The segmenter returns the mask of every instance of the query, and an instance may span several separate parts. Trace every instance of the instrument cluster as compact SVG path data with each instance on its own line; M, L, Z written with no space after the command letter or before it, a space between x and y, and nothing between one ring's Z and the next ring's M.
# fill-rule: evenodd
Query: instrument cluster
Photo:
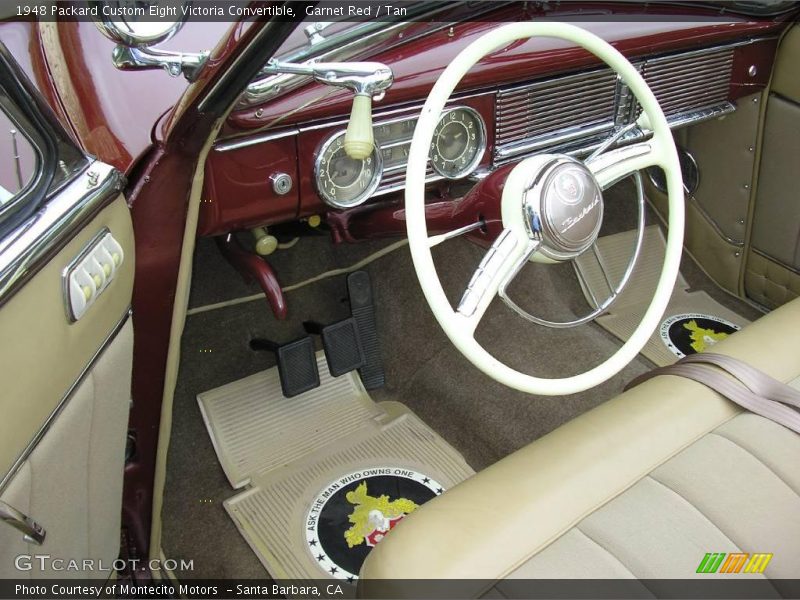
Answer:
M373 127L375 146L371 155L365 159L359 160L349 157L344 150L344 131L339 131L323 141L317 153L315 165L315 181L317 190L323 201L336 208L350 208L362 204L374 194L385 177L405 173L411 141L418 118L406 116L378 122ZM477 111L467 106L457 106L444 110L435 129L429 152L429 164L437 179L461 179L471 174L482 160L487 147L486 127L483 119Z

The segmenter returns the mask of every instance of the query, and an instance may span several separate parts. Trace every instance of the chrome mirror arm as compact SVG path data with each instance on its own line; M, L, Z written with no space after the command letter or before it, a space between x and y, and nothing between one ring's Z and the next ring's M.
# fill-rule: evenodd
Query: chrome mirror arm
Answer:
M173 77L177 77L183 74L186 79L191 82L195 80L208 59L209 52L205 51L198 53L183 53L166 51L150 48L131 47L120 44L113 49L112 58L115 67L122 70L156 69L162 68Z

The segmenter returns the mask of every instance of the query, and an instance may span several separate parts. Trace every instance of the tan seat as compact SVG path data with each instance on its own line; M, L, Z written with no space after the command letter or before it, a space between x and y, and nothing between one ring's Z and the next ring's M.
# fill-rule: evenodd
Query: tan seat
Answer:
M699 383L671 376L659 376L611 400L495 464L420 508L396 527L369 556L362 569L362 591L369 595L370 579L478 579L497 583L499 593L508 578L691 578L707 552L773 553L764 575L769 579L800 578L800 435L740 408ZM743 360L779 379L796 385L800 371L800 299L777 310L715 346L715 350ZM481 595L488 590L483 581L472 593Z

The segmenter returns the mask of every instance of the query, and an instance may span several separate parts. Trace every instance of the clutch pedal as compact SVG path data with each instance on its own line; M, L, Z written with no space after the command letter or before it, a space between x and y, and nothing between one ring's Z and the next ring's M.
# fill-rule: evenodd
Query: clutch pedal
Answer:
M306 336L285 344L280 344L264 339L253 339L250 343L251 349L273 351L276 357L279 376L283 393L286 398L290 398L320 386L320 381L316 358L313 337Z

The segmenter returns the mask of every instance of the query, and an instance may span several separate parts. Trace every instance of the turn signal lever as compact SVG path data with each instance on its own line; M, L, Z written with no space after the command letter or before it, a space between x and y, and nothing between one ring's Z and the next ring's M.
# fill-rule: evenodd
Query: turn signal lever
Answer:
M389 66L376 62L307 63L303 64L282 62L274 60L269 61L263 72L277 74L293 74L310 76L320 83L351 89L354 93L353 105L344 140L344 148L347 155L354 159L363 160L372 153L374 142L372 124L372 100L380 101L393 81L393 74Z

